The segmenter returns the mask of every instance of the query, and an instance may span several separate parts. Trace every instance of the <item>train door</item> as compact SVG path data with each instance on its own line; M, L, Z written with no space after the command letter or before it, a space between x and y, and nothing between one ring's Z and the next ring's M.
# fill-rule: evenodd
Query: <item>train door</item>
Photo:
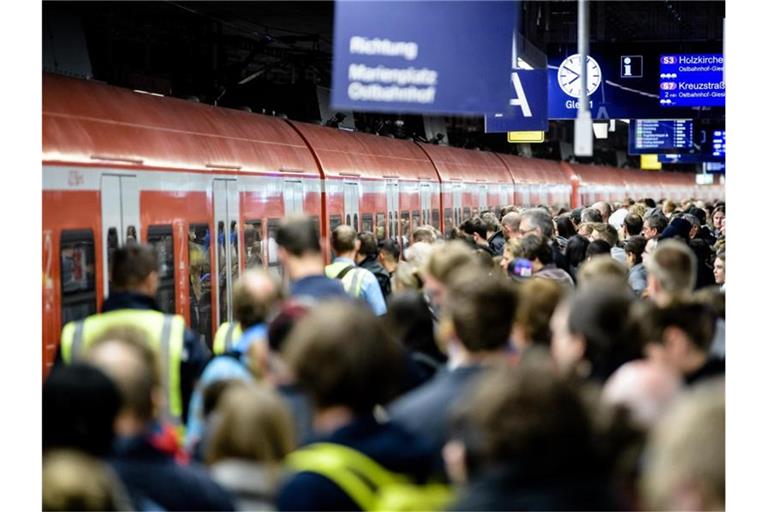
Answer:
M283 194L285 215L295 215L302 214L304 210L304 195L303 182L300 180L285 180L283 183Z
M111 283L109 276L113 252L128 241L140 242L139 234L140 230L139 198L138 181L136 175L122 175L104 174L101 178L102 248L102 271L104 287L104 297L108 297Z
M462 201L463 183L453 183L452 188L453 210L454 226L458 227L462 221Z
M217 291L215 300L217 315L217 326L226 321L232 321L232 287L239 274L239 197L237 180L232 179L214 179L213 184L214 234L215 246L213 268L217 269Z
M420 206L422 212L421 214L422 224L431 224L430 218L430 214L432 191L432 187L431 183L425 182L421 182L419 186ZM433 227L439 229L439 225Z
M488 186L489 185L485 184L478 185L479 199L479 211L481 212L488 209Z
M388 237L398 240L398 231L397 229L399 216L399 185L397 180L391 179L386 180L386 200Z
M345 220L345 224L351 225L355 230L359 230L359 185L355 182L344 182L344 200Z

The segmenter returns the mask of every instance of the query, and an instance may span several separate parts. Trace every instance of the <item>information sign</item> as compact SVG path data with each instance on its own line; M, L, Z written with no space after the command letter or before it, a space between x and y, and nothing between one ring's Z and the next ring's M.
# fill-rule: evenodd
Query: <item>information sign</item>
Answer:
M628 154L657 153L667 151L678 152L682 150L692 150L694 146L693 141L693 120L631 120L628 131L629 135Z
M661 106L668 107L725 106L725 85L723 74L724 58L722 54L675 54L660 56L659 79L659 102Z

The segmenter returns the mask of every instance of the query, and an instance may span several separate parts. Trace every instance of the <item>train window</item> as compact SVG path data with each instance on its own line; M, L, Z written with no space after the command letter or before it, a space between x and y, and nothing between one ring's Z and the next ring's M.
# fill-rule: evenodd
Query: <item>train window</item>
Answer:
M210 232L207 224L190 224L188 235L189 242L190 316L190 328L199 333L205 343L210 347L212 342L211 274L210 263Z
M261 219L249 220L245 221L244 234L245 254L246 262L246 268L263 267L264 255L263 233L262 231L263 223Z
M157 254L160 267L158 276L159 278L159 285L156 297L159 305L162 311L169 314L175 313L175 290L174 271L175 265L174 258L172 228L169 224L161 226L149 226L147 242L153 246Z
M267 224L267 244L268 266L269 268L277 277L282 278L282 274L283 270L278 257L278 247L276 241L276 234L281 220L272 218L274 219L268 219Z
M352 226L356 231L359 230L359 224L358 219L359 221L358 214L356 213L354 213L353 222Z
M383 240L385 237L385 223L386 225L385 214L382 212L377 212L376 214L375 235L378 240Z
M417 209L412 212L412 220L414 228L419 226L421 223L420 221L421 217L420 213Z
M345 224L347 225L351 225L351 215L349 214L347 214L345 220L346 220Z
M439 218L439 210L437 209L432 209L432 226L435 228L439 230L440 229Z
M337 226L341 225L341 216L339 215L331 215L330 218L330 229L331 233Z
M317 230L318 235L322 234L321 233L321 229L320 220L319 216L314 216L310 217Z
M362 227L361 231L368 232L372 232L373 230L373 215L369 213L368 214L364 213L363 215L362 213Z
M108 287L108 292L111 292L112 284L112 266L113 256L114 252L118 249L119 243L118 233L116 227L109 227L107 234L107 265L109 278Z
M471 218L471 212L469 207L465 207L463 211L463 216L462 221Z
M409 211L401 211L401 228L402 244L402 248L404 249L409 246L410 236L410 226Z
M239 244L238 246L239 235L237 221L231 221L230 228L230 242L231 246L230 249L231 253L232 279L233 284L238 279L239 273Z
M444 230L446 235L453 227L454 222L453 221L453 210L450 208L446 208L444 211L444 218L445 226ZM439 226L434 226L437 227Z
M135 243L139 242L135 226L131 225L129 226L128 226L126 230L126 234L125 243L127 244L131 243Z
M91 230L70 230L62 232L60 242L60 279L62 302L62 326L68 322L84 318L96 312L95 267L95 255L93 234Z
M395 228L394 223L393 216L393 212L391 211L389 212L388 213L388 233L390 238L396 238Z

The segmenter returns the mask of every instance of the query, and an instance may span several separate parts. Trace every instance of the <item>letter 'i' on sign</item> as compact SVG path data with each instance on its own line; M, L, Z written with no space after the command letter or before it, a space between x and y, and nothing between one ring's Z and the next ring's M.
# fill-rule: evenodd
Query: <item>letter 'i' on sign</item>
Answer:
M642 55L631 55L629 56L621 56L620 68L621 72L620 74L621 78L643 78L643 59Z

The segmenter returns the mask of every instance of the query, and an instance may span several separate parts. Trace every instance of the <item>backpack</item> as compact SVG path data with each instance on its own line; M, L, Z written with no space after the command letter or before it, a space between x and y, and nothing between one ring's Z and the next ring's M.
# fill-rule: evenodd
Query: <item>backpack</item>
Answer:
M443 510L452 500L454 496L450 486L440 483L417 484L405 475L389 471L372 459L358 451L344 445L333 443L313 443L291 453L287 459L288 468L296 472L310 472L318 474L330 480L354 501L363 511L422 511Z

